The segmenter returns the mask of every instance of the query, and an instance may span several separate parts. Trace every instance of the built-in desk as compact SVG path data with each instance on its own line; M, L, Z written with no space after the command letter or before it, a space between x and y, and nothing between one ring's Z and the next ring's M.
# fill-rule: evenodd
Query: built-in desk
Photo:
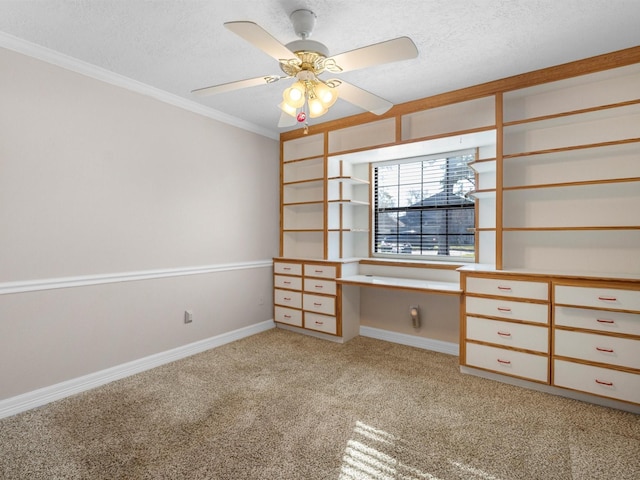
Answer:
M369 287L392 288L423 292L459 295L462 293L459 282L452 282L405 278L374 275L354 275L336 279L338 284Z

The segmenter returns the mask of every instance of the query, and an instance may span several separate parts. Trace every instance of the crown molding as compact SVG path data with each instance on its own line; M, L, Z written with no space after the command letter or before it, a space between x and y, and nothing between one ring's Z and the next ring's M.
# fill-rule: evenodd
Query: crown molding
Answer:
M6 33L0 31L0 47L34 58L109 84L141 94L171 105L262 136L276 140L280 139L279 134L275 132L195 102L97 66L39 45L35 44Z

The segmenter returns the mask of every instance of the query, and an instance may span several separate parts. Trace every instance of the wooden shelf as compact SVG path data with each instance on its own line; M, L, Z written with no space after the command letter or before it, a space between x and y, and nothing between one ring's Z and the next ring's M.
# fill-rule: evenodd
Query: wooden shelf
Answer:
M541 116L506 122L503 125L504 129L509 128L513 131L519 131L521 130L513 127L527 127L531 124L536 123L545 123L544 128L548 128L568 124L579 123L624 115L636 114L640 112L640 99L636 99L629 101L576 110ZM617 109L626 109L627 113L613 112ZM580 117L578 120L574 117Z
M577 187L591 185L597 185L617 183L640 182L640 177L632 177L630 178L604 179L600 180L594 180L570 182L554 183L532 185L512 186L504 187L503 191L510 191L545 188L554 188Z
M577 145L559 148L524 152L513 154L506 154L502 156L504 160L524 157L555 154L558 153L571 152L575 151L579 154L579 150L591 149L621 145L624 145L636 143L640 143L640 138L631 138L622 140L589 144Z

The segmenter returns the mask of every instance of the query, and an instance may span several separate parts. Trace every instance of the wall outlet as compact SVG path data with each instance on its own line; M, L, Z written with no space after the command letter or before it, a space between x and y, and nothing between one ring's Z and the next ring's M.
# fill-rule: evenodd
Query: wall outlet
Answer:
M184 313L184 323L187 324L192 322L193 320L193 312L190 310L186 310Z

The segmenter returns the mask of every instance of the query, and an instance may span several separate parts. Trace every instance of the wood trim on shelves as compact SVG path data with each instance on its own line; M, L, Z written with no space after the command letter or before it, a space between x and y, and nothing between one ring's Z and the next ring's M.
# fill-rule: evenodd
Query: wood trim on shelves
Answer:
M575 145L571 146L540 150L509 154L504 154L502 159L508 159L531 156L551 154L583 149L588 149L636 143L640 142L640 137L634 138L589 144Z
M512 191L532 189L551 188L576 187L582 186L606 184L636 182L640 182L640 177L626 177L624 178L619 178L595 180L589 180L570 182L564 182L543 184L512 186L507 186L503 187L503 190L508 191Z
M582 115L589 113L599 112L611 109L618 108L640 104L640 99L635 99L635 100L603 105L563 112L518 120L504 122L503 127L509 127L547 121L566 117Z

